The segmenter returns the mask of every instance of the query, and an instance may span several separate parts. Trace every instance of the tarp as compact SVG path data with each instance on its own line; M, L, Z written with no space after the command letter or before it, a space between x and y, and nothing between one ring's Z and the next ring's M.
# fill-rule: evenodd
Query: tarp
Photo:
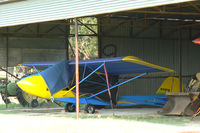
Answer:
M63 60L58 63L59 64L53 65L53 66L46 69L40 73L43 78L45 81L52 95L53 94L57 92L62 89L63 89L69 85L72 81L74 70L74 68L73 68L68 65L68 61L67 60Z

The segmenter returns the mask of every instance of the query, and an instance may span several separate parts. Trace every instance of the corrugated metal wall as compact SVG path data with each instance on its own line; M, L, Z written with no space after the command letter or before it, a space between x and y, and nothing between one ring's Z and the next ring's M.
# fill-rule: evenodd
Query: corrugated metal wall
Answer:
M57 61L66 58L66 52L65 47L66 43L64 37L62 38L48 37L37 37L35 25L29 25L28 28L25 27L23 28L19 26L13 27L8 28L9 33L7 34L11 33L17 29L23 29L18 32L11 34L8 38L8 48L9 46L8 53L8 65L11 66L15 66L22 63L26 62L43 61ZM0 37L0 66L6 66L6 58L7 60L6 51L6 36L4 35ZM46 25L44 24L40 26L40 33L44 33L44 31L47 31L52 28L53 25L49 26L48 24ZM49 35L53 34L57 34L58 32L56 28L54 28L49 34L48 32ZM0 32L4 33L2 32L6 29L0 29ZM63 25L63 31L65 27ZM28 29L31 29L31 31L29 30ZM16 37L19 36L20 34L20 37Z
M112 48L105 50L106 45L112 44L116 46L116 50L117 56L126 56L130 55L132 56L136 56L154 64L155 64L169 68L173 69L178 73L174 73L154 74L149 76L157 76L178 75L179 68L178 55L178 32L175 31L166 37L161 38L159 32L160 34L160 29L152 27L148 29L147 28L142 32L136 36L135 35L141 30L145 27L141 27L141 23L139 24L133 22L133 25L128 21L122 24L123 19L110 18L106 18L102 20L102 35L101 41L102 43L102 50L104 49L104 52L112 52L113 50ZM200 71L200 63L197 58L200 57L200 47L192 43L192 39L189 39L189 29L182 29L182 36L183 42L182 40L183 66L183 75L190 75ZM165 78L156 78L152 79L138 79L134 81L124 85L120 87L120 95L153 95L159 87L164 79ZM163 29L162 34L165 35L173 29L169 29L165 28L167 29ZM183 78L184 87L186 86L189 79L191 78ZM198 33L198 31L194 29L192 32L194 35ZM170 25L167 22L163 23L163 27ZM103 52L101 56L106 57ZM116 26L116 25L121 23L121 25Z

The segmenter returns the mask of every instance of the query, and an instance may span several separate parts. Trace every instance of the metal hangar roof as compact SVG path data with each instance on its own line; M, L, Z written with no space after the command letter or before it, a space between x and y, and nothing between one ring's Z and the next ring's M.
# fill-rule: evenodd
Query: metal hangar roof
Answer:
M183 2L192 1L193 0L19 0L10 3L0 4L0 27L12 26L25 24L43 22L47 21L60 20L78 17L89 16L109 13L125 11L143 8L171 4Z

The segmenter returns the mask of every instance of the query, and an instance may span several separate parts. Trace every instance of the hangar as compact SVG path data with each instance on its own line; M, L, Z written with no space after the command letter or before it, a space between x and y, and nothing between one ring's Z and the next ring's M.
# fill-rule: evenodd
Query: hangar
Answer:
M168 74L170 73L152 75L143 78L133 83L131 82L120 89L120 95L153 95L158 88L165 77L170 76L178 76L183 82L185 87L187 82L195 73L199 71L200 64L196 59L199 55L199 46L193 44L192 40L196 39L199 35L198 28L200 24L200 2L197 0L153 0L149 1L143 0L127 0L123 1L105 0L101 1L91 0L84 1L78 0L73 1L61 0L47 1L49 0L2 0L0 4L0 58L1 66L7 67L16 65L20 63L34 61L52 61L59 60L66 57L69 58L70 44L69 38L74 37L74 33L69 30L74 26L73 18L80 19L84 17L95 17L98 23L89 24L78 21L79 25L87 28L91 34L81 34L78 36L84 36L97 37L98 41L98 58L108 57L133 55L152 63L174 69L177 73ZM95 25L98 30L92 30Z

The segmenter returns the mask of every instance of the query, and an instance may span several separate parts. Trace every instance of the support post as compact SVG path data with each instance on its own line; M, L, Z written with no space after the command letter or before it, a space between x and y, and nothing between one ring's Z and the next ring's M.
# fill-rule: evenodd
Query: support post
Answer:
M79 52L78 41L78 23L76 17L75 19L75 42L76 48L75 46L76 50L75 49L76 57L76 109L77 119L79 119L79 54L78 50Z
M180 89L179 87L181 93L182 91L182 32L180 27L179 29L179 33L178 31L179 35L178 39L179 43L178 42L179 48L178 47L179 50L179 80L180 86L179 84Z
M66 30L65 43L66 55L66 59L69 60L69 38L70 30L70 26L69 22L70 24L69 20L66 20L66 24L67 22L66 26Z
M102 46L102 42L101 37L102 39L102 32L101 23L101 19L99 16L97 19L98 26L97 30L98 29L97 33L98 41L98 57L101 58L102 56L102 50L101 52Z
M6 100L5 99L6 103L6 110L8 107L8 87L7 89L8 83L8 75L6 71L6 86L5 96ZM8 70L8 34L6 37L6 70L7 72ZM6 29L8 33L8 26Z

